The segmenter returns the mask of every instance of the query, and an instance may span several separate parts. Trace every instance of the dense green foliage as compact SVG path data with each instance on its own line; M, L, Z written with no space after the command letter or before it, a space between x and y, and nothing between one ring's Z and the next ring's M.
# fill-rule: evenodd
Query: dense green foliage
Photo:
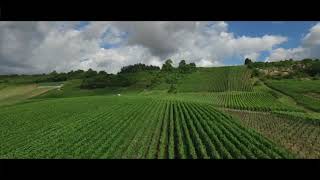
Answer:
M195 71L196 70L196 66L195 63L192 63L188 64L184 61L186 60L181 60L179 64L178 69L180 73L190 73Z
M249 69L250 68L254 71L253 75L257 77L263 78L280 79L304 78L308 77L319 78L320 74L320 63L319 59L304 59L300 61L295 61L291 59L289 60L278 61L272 62L252 62L247 64Z
M246 58L245 61L245 63L243 64L247 65L252 64L252 60L248 58Z
M158 71L161 69L157 66L147 65L139 63L138 64L130 65L122 67L119 73L119 74L124 73L131 73L145 71Z
M169 60L166 60L164 64L162 66L161 71L168 72L170 72L174 70L174 68L172 64L173 64L173 61L171 59L167 59Z
M108 87L125 87L130 85L131 83L127 77L121 74L122 75L116 75L110 74L104 75L100 75L96 74L98 75L93 76L83 79L82 83L80 87L80 88L87 89L103 88Z

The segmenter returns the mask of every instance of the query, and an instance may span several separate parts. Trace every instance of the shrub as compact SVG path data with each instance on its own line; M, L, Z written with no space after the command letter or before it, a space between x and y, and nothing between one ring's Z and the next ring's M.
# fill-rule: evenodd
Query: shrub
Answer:
M169 87L168 93L172 93L176 94L177 93L177 89L175 85L173 84L171 84L170 89Z

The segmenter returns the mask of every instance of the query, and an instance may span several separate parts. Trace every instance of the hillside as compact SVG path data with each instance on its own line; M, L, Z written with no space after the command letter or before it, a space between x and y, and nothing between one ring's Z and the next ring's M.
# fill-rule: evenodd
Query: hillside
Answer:
M39 96L39 95L44 94L49 91L56 88L53 86L43 86L35 84L14 85L10 84L11 85L6 84L2 84L4 85L0 86L0 106L7 105L11 105L17 103L22 102L28 99Z
M187 75L182 79L178 81L177 86L178 92L213 92L236 91L253 91L253 82L251 78L251 71L246 68L247 67L241 66L230 66L228 67L222 67L202 68L198 68L196 72Z
M272 88L273 88L285 94L286 94L294 99L300 104L311 110L315 111L320 112L320 80L303 80L305 81L292 79L290 80L272 80L266 81L266 84Z
M102 71L98 72L93 70L83 71L79 70L66 73L53 73L42 75L7 76L0 77L0 129L1 133L0 142L2 146L0 153L0 158L113 158L146 159L150 158L169 159L259 159L292 158L320 158L319 113L319 81L306 74L306 79L297 78L287 79L280 77L277 81L272 77L254 74L255 69L244 66L209 67L205 68L195 67L183 69L168 66L166 70L139 64L123 68L123 72L116 74L108 74Z

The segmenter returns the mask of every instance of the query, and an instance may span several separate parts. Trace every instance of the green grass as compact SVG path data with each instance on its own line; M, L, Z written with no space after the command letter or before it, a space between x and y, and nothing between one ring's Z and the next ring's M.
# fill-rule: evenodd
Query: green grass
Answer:
M102 95L115 94L121 90L108 88L98 89L89 90L87 89L80 89L80 85L82 81L83 80L77 79L74 80L71 80L64 82L62 88L58 89L55 89L48 92L39 96L35 97L36 99L51 98L61 98L70 97L89 96Z
M50 87L40 88L39 87L39 86L35 84L17 85L9 84L7 84L0 87L0 106L8 105L12 105L14 104L23 102L33 97L37 96L46 92L50 90L51 89Z
M310 97L310 93L316 94L320 94L320 80L269 80L271 81L266 81L266 84L270 87L279 91L287 95L292 97L297 103L311 110L315 111L320 112L320 100L316 97L312 97L312 94Z
M281 148L252 130L243 127L233 119L217 110L204 104L169 100L162 100L138 96L125 95L120 97L114 96L94 96L52 99L9 107L4 107L0 113L0 142L1 146L0 153L0 158L132 158L250 158L288 158L292 156Z

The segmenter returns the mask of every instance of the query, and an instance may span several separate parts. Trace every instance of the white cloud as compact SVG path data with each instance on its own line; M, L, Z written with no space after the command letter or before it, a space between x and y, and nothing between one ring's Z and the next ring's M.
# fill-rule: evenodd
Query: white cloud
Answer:
M310 28L309 33L303 37L301 41L301 45L295 48L286 49L282 48L279 48L272 50L269 57L267 57L266 61L277 61L281 60L288 59L300 60L306 58L319 58L320 56L320 23L317 23L317 24Z
M303 57L308 57L308 50L304 48L300 47L296 48L288 49L281 48L278 48L272 51L270 55L266 60L267 61L278 61L282 60L291 59L299 60L305 58Z
M149 50L141 46L125 46L120 48L108 49L100 48L97 53L92 54L92 55L88 60L81 63L80 62L79 68L84 69L92 68L98 70L105 70L110 73L115 73L119 71L121 67L129 64L133 64L141 62L150 65L161 65L160 60L158 57L152 55Z
M246 36L236 37L233 33L228 30L228 24L225 22L192 22L188 21L172 22L98 22L91 22L79 30L75 29L79 22L0 22L0 73L37 73L48 72L53 70L62 71L68 71L74 69L86 69L91 68L99 70L106 70L109 72L117 72L122 66L141 62L143 63L161 66L166 59L171 58L176 65L182 58L188 62L195 62L199 66L217 66L225 64L224 60L228 58L239 57L250 57L253 59L257 59L262 51L271 51L279 45L288 39L282 36L266 35L259 37L252 37ZM105 49L101 47L101 44L111 46ZM117 46L112 46L116 44L120 44Z
M260 55L259 53L254 52L249 54L244 55L244 58L248 58L254 61L258 59Z
M320 23L318 23L310 29L308 34L304 37L302 41L303 45L304 46L308 47L318 45L320 45Z

